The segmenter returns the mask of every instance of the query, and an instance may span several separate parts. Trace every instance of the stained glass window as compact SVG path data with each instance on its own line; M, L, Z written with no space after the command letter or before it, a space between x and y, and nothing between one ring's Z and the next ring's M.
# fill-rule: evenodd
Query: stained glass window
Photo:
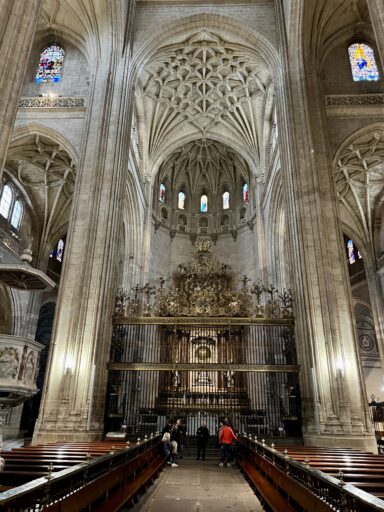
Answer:
M59 82L61 79L62 66L63 64L65 54L64 49L57 45L51 45L46 48L40 55L39 65L35 80L39 83L48 82Z
M203 194L201 197L200 204L200 212L207 212L208 210L208 199L207 195Z
M248 185L246 182L243 186L243 200L244 202L248 202L249 200L249 194Z
M8 219L12 202L13 200L13 192L11 187L7 184L6 184L3 189L1 196L0 203L0 214L4 217Z
M21 221L23 208L22 203L20 200L16 200L16 201L13 208L11 219L11 224L15 229L19 229Z
M178 208L181 209L185 209L185 201L186 197L185 193L181 192L179 192L178 197Z
M161 202L165 202L165 196L166 190L164 184L160 184L159 199Z
M54 258L55 259L59 262L62 263L64 251L65 243L63 239L59 239L59 240L54 249L49 253L50 258Z
M61 239L60 239L57 246L56 257L57 261L62 262L64 250L64 241Z
M347 242L347 248L348 260L350 264L351 264L355 263L356 259L355 249L353 241L350 238Z
M223 194L223 209L229 209L229 192L227 191L226 190Z
M354 81L375 81L379 80L379 73L375 58L373 49L366 44L360 43L350 45L348 50L353 78Z

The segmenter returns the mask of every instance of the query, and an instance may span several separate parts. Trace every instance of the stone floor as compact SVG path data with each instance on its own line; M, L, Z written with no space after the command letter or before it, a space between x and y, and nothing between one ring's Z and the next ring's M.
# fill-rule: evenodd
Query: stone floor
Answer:
M237 467L219 467L216 460L197 461L190 459L179 460L179 466L174 468L167 465L155 483L130 511L135 512L254 512L260 512L264 510L250 487L241 474Z

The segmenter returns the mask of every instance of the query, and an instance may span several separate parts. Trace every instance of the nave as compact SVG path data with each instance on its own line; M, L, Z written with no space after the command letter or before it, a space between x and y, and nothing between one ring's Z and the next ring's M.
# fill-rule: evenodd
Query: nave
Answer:
M225 510L243 512L257 512L263 510L275 512L326 512L330 511L351 512L364 512L383 511L384 456L347 449L268 444L246 434L240 436L236 452L236 461L229 467L218 465L218 449L208 448L206 461L196 460L195 446L191 443L176 466L167 465L160 433L145 438L124 442L54 443L37 446L15 448L2 454L5 466L0 475L0 509L5 512L127 512L213 512Z
M123 510L134 512L213 512L220 510L231 512L260 512L264 510L252 489L245 480L236 466L226 467L218 467L218 450L215 459L213 455L204 461L198 461L190 457L181 460L177 468L166 467L156 482L132 509Z

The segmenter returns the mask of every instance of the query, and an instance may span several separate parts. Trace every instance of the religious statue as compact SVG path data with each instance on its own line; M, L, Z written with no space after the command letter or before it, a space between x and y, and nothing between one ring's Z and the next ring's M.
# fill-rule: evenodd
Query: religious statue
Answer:
M231 388L234 387L235 381L234 383L234 378L235 372L231 370L229 370L224 372L223 371L224 382L225 380L225 385L227 388Z
M181 384L181 380L180 375L178 370L177 370L173 372L172 377L172 384L175 389L179 388Z

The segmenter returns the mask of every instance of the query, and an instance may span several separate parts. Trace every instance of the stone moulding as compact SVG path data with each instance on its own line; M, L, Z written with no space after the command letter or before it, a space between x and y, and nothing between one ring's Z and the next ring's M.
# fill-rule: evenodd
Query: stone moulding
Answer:
M195 371L199 370L212 371L229 371L227 370L246 372L273 372L277 373L282 372L297 373L301 370L299 365L271 364L251 364L231 363L232 364L221 363L145 363L110 362L108 365L108 370L115 371L183 371Z
M326 106L359 106L380 105L384 105L384 93L380 93L376 94L372 94L350 95L325 95Z
M116 316L113 320L114 325L175 325L213 325L217 326L246 325L256 325L260 324L265 325L294 325L294 318L263 318L227 317L147 317L134 317Z
M20 99L19 104L19 108L63 108L78 109L85 109L85 97L25 97Z

